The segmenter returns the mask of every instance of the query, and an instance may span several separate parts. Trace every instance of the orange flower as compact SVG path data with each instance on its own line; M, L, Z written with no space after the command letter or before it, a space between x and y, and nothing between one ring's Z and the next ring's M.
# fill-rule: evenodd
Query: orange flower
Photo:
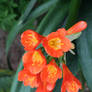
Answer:
M69 51L72 47L72 45L69 39L65 37L65 33L66 34L64 29L60 30L62 29L60 29L56 32L53 32L46 37L44 38L43 39L42 43L47 53L51 56L55 57L59 57L63 55L63 52L65 52ZM63 31L61 32L59 31ZM62 35L60 34L62 33Z
M57 65L54 60L54 58L49 64L45 66L41 73L41 79L43 82L47 82L51 84L55 83L56 81L62 77L62 71L61 70Z
M27 30L23 32L21 36L21 41L22 45L26 48L23 48L28 51L31 50L32 50L37 47L40 43L42 38L43 37L36 32L32 30Z
M32 74L38 74L40 71L41 73L41 71L44 67L46 65L46 61L45 57L42 53L40 49L37 50L31 51L30 51L24 54L23 58L24 68L28 69Z
M39 82L38 78L39 76L38 75L34 75L32 74L28 71L24 69L18 73L18 81L23 81L25 86L31 86L32 88L37 87L39 86Z
M67 66L63 63L62 67L63 65L63 82L61 88L61 92L67 92L65 91L70 92L78 92L79 89L82 89L82 86L80 82L70 71Z
M66 34L69 35L79 32L83 31L87 26L87 23L84 21L80 21L67 30Z

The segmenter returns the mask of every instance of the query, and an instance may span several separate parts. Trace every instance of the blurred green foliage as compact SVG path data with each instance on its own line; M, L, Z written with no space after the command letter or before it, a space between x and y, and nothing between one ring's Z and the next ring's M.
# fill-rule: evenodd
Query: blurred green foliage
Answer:
M84 89L84 84L87 83L87 84L91 91L92 91L92 49L91 51L92 45L92 4L91 6L92 1L90 0L9 0L11 1L5 0L0 0L0 28L9 32L6 42L6 53L8 57L8 52L12 44L12 43L18 34L29 28L34 30L43 35L48 35L50 32L55 31L59 28L61 27L65 27L67 29L73 25L75 23L80 20L84 20L87 21L88 25L87 29L86 29L78 40L74 40L79 37L81 33L74 35L73 35L69 38L75 43L76 47L77 48L73 51L77 54L75 55L70 54L72 53L67 53L66 56L67 64L70 69L74 75L78 77L82 83ZM19 66L17 72L16 72L12 82L12 78L14 74L11 70L9 71L0 70L0 83L7 81L5 84L6 86L3 86L4 84L0 87L0 92L34 92L36 90L29 87L24 87L22 83L18 82L17 77L18 77L18 73L22 68L22 61L21 61ZM62 83L62 80L58 80L57 85L59 85L55 87L54 92L60 92L60 87ZM9 87L7 88L7 83L9 80ZM61 58L59 61L61 62ZM3 75L4 77L1 76ZM36 21L36 25L35 23ZM79 73L79 77L78 75Z
M10 31L12 26L16 23L20 16L21 15L22 15L25 9L27 4L28 4L29 0L0 0L0 28L4 30L5 31Z

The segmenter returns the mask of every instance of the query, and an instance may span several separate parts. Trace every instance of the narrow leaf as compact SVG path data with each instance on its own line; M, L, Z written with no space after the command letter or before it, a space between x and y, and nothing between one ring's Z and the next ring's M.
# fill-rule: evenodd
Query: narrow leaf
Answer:
M67 9L68 9L68 4L64 4L63 3L60 5L59 2L56 3L56 5L49 10L48 14L43 19L37 29L37 32L39 32L40 34L43 34L43 35L48 35L49 33L53 31L56 31L57 28L59 27L59 25L61 25L61 22L63 22L63 20L65 17L67 12ZM63 4L63 5L62 4ZM58 5L58 6L57 5Z
M22 61L21 61L17 70L16 74L15 74L13 82L11 88L10 92L16 92L16 89L18 85L18 73L22 68L23 66Z

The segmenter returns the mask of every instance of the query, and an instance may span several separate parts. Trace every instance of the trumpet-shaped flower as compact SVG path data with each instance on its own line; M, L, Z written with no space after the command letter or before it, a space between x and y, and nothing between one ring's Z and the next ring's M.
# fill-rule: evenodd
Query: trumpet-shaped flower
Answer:
M65 37L64 38L65 34L66 33L62 32L63 34L62 36L60 32L59 34L59 30L58 32L54 32L50 33L47 37L43 38L43 39L42 43L47 53L51 56L55 57L59 57L63 55L63 52L66 52L71 49L72 45L69 39Z
M24 69L18 73L18 81L23 81L25 86L31 86L32 88L37 87L39 86L39 82L38 78L39 76L38 75L34 75L32 74L28 71Z
M40 49L37 50L31 51L30 51L24 54L23 58L24 68L28 69L32 74L38 74L40 71L41 73L41 71L44 67L46 65L46 61L45 57L42 53Z
M23 32L21 36L21 42L24 47L24 49L28 51L31 50L35 49L40 43L42 38L43 37L36 32L32 30L27 30Z
M43 82L47 82L51 84L55 83L56 81L62 77L62 71L61 70L57 65L54 60L54 58L49 64L45 66L41 73L41 79Z
M67 66L63 63L62 67L63 65L63 80L61 88L61 92L67 92L65 91L70 92L78 92L79 89L82 89L82 86L80 82L70 71Z

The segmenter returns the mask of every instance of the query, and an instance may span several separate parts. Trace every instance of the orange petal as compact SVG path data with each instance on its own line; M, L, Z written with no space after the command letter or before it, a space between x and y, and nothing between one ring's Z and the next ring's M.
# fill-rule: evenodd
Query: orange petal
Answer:
M32 74L28 71L24 69L23 70L19 72L18 76L18 80L21 81L23 81L25 86L31 86L33 88L34 87L38 87L39 83L38 82L38 75L34 75Z
M79 32L83 31L87 26L87 23L84 21L80 21L67 30L66 34L69 35Z
M24 70L23 70L19 72L18 75L18 81L22 81L26 78L24 77L25 71Z

